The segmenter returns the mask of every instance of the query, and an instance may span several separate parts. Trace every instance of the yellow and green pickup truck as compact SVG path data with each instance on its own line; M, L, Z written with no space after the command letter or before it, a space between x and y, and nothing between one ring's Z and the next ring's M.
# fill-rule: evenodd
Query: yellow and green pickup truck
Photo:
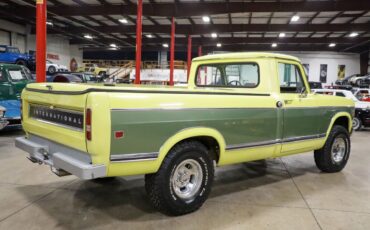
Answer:
M197 210L205 201L209 195L214 177L214 167L225 165L278 157L310 151L314 151L314 159L319 169L325 172L337 172L345 168L350 152L350 136L354 111L354 103L346 98L312 94L301 63L297 58L287 55L267 53L230 53L212 55L195 58L192 63L188 85L183 87L98 85L51 83L29 84L22 94L23 116L23 126L27 137L16 138L16 146L28 153L28 157L32 162L49 165L54 173L61 175L73 174L83 179L88 179L145 174L145 186L151 202L158 210L171 215L181 215Z

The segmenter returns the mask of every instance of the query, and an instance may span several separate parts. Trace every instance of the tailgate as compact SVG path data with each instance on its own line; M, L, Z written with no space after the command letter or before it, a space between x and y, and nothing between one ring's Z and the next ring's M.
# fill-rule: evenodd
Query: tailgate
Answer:
M84 116L86 104L87 94L70 95L66 94L57 94L49 93L45 90L41 92L26 90L24 90L22 94L23 116L23 129L27 132L53 141L85 152L87 151L86 146L84 120ZM26 88L37 89L43 86L46 88L46 85L42 84L33 84ZM48 84L48 87L59 88L66 84L57 85L53 84Z

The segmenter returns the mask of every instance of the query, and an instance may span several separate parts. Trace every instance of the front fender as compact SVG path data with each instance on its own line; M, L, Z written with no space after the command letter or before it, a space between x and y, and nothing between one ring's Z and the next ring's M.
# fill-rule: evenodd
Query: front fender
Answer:
M348 127L349 132L351 132L353 123L352 124L352 119L351 115L347 112L340 112L336 114L332 117L332 118L330 122L330 124L326 133L325 143L331 131L336 120L341 117L345 117L348 118Z

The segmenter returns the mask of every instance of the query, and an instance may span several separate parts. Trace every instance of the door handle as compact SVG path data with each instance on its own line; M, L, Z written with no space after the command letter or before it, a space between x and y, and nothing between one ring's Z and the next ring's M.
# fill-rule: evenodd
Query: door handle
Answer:
M281 101L277 101L276 103L276 107L279 108L283 107L283 102Z

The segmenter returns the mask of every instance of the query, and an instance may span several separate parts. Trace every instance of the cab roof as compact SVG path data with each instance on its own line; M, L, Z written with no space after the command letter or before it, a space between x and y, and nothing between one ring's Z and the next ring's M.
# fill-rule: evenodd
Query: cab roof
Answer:
M296 61L300 62L300 60L294 56L276 53L260 52L235 52L231 53L213 54L199 57L193 59L193 61L203 61L207 60L224 59L239 59L258 58L274 58L287 59Z

